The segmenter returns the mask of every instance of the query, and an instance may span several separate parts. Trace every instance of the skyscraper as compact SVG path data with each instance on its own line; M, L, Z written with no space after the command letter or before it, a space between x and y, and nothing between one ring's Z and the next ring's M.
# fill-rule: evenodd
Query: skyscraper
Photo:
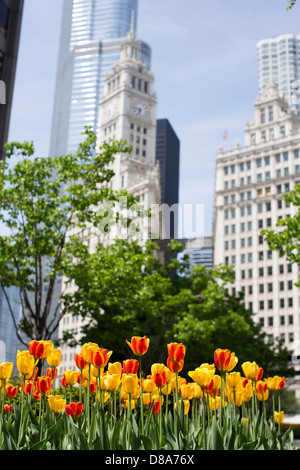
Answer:
M121 44L132 25L136 31L138 0L64 0L59 54L50 146L50 155L60 155L76 151L78 144L83 140L82 133L87 125L96 131L98 127L99 105L106 75L120 58ZM142 42L142 58L150 69L151 51L149 46Z
M0 78L1 82L0 99L0 160L4 159L4 145L7 141L8 136L13 94L18 52L23 9L23 0L0 0Z
M156 144L156 160L159 164L160 168L161 200L161 204L166 204L170 207L179 203L179 182L180 160L180 142L168 119L157 119ZM178 227L173 224L176 224L176 219L173 213L170 213L170 238L178 237L177 233Z
M258 63L259 93L261 93L266 84L273 80L278 86L283 93L289 105L300 113L300 35L286 34L274 38L270 38L259 41L257 45Z
M142 44L137 39L132 28L121 45L121 55L120 60L107 75L100 105L99 126L97 134L99 146L110 141L118 140L127 141L132 149L131 153L117 154L110 166L114 174L110 182L113 189L118 191L123 188L138 199L140 205L147 209L160 204L160 190L159 165L155 164L156 142L156 94L154 90L154 75L141 59L142 51ZM104 233L99 228L87 227L82 233L84 241L92 253L98 243L109 244L115 238L122 237L122 229L116 233L112 230L113 236ZM136 240L140 243L144 243L149 237L149 233L156 235L158 231L157 219L150 222L147 216L143 220L139 220L138 231L128 231L124 234L127 238ZM61 339L69 331L76 332L76 338L79 342L81 338L81 327L91 319L85 320L67 315L62 320L59 326L59 335ZM80 346L72 348L62 344L62 360L59 370L60 375L64 369L72 367L75 354L80 351ZM75 286L69 286L70 292Z

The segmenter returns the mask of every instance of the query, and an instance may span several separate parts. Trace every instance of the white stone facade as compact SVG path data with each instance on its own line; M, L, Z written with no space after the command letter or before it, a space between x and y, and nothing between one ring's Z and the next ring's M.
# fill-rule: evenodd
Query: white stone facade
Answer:
M141 61L142 45L136 38L135 34L132 29L122 46L121 59L113 68L106 78L104 90L100 105L99 128L97 138L97 147L106 142L118 140L126 141L132 148L132 154L117 154L111 166L114 172L110 185L115 190L123 189L137 197L140 205L147 209L154 205L160 205L160 179L159 166L155 163L156 143L156 95L154 91L154 74L148 70L147 64ZM94 228L90 227L81 232L81 236L92 252L98 242L109 243L113 240ZM74 361L75 354L81 350L81 346L73 348L61 346L62 360L58 375L62 375L64 370L75 368ZM77 330L76 338L80 341L82 321L67 314L62 320L59 326L59 337L61 338L66 330ZM154 225L145 218L139 226L141 230L130 238L136 239L142 243L149 238L150 228L155 234L159 229L156 218ZM72 291L76 286L72 285L68 287L68 291Z
M253 311L256 319L261 325L271 341L280 337L291 354L300 347L299 309L300 289L294 285L298 280L298 268L289 264L278 252L270 251L267 244L261 236L261 230L268 228L275 228L278 220L293 215L295 208L288 207L282 198L283 194L293 189L296 184L300 183L300 128L298 119L292 114L290 108L274 83L270 81L256 101L254 121L246 125L245 134L245 146L225 152L220 148L218 153L216 167L214 221L214 264L234 264L235 281L231 289L232 293L244 292L245 306Z

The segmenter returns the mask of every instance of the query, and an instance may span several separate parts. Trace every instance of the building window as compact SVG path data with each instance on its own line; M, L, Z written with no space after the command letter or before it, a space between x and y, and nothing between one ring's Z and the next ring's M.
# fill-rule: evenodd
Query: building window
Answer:
M273 122L274 118L273 106L269 106L269 122Z
M261 124L264 124L266 121L266 117L265 108L262 108L261 111Z
M286 130L285 126L281 126L280 129L280 131L281 137L285 137L286 135Z

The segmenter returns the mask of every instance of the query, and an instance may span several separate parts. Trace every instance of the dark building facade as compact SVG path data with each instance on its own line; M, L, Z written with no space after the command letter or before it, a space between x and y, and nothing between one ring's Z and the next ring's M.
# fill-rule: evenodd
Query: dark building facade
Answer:
M179 185L180 163L180 141L170 123L167 119L158 119L157 122L156 147L156 160L160 166L161 204L166 204L170 207L179 203ZM171 212L170 225L170 238L176 238L177 227L174 227L174 216Z
M0 159L4 159L4 144L8 141L9 124L11 112L13 93L18 52L23 10L24 0L0 0L0 81L1 79L0 88Z

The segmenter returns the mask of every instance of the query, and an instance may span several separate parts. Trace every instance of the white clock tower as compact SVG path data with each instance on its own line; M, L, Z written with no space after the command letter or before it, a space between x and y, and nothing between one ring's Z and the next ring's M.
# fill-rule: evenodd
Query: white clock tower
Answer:
M148 209L155 204L160 205L160 186L159 167L155 164L156 146L156 95L154 91L154 75L141 60L142 46L132 29L128 34L122 46L120 62L113 67L111 73L107 75L100 105L100 115L98 135L98 145L109 140L124 140L132 149L132 154L117 155L112 167L115 174L112 180L113 189L125 189L131 194L138 197L141 205ZM148 228L145 227L144 233L139 238L148 238Z

